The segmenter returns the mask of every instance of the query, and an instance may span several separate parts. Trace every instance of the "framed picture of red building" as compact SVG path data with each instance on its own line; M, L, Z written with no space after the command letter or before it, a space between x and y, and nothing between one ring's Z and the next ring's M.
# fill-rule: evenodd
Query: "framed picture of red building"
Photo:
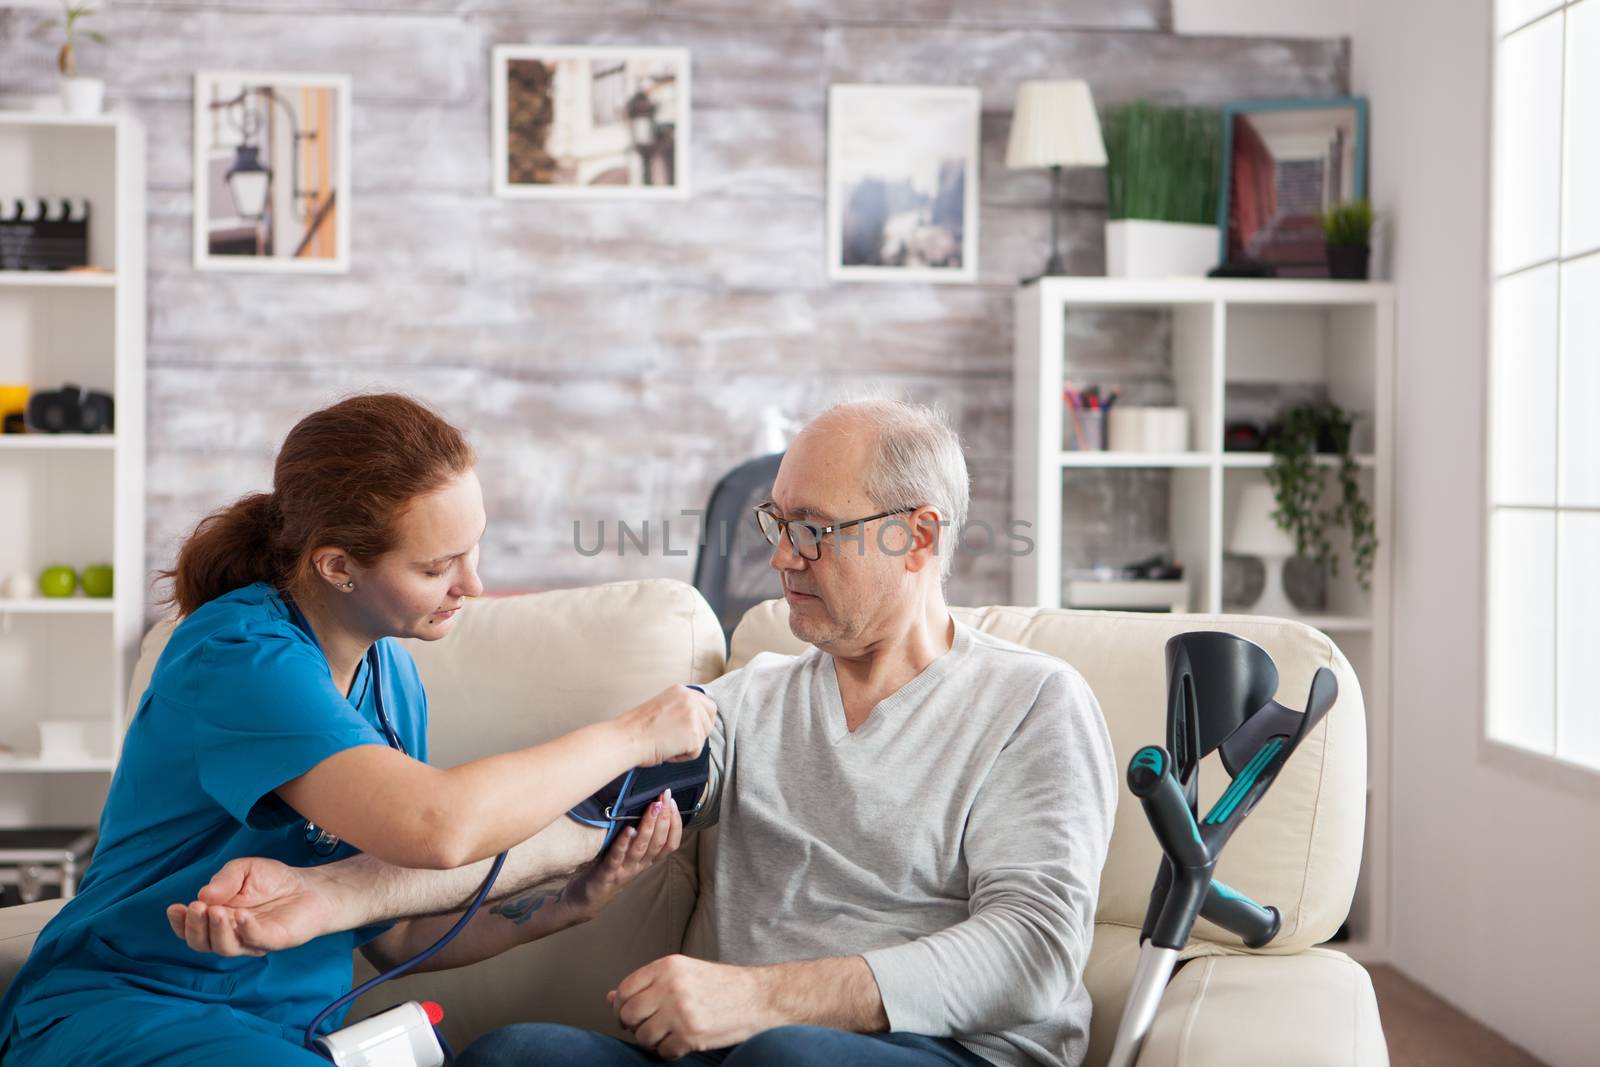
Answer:
M1223 108L1223 172L1218 217L1223 264L1261 264L1283 277L1328 277L1327 255L1319 216L1336 205L1366 198L1368 109L1365 97L1239 102Z

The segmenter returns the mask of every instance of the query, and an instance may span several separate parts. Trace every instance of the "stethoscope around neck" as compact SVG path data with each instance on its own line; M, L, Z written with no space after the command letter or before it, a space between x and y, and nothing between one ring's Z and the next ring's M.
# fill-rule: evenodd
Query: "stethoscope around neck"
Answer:
M317 1041L317 1031L327 1018L382 983L405 974L444 949L474 918L486 900L507 859L508 852L501 852L496 857L473 899L455 924L430 946L406 961L353 988L326 1006L305 1028L302 1039L303 1047L327 1059L333 1058ZM379 725L389 746L410 756L388 718L383 702L379 653L376 641L365 654ZM329 855L339 847L339 838L305 820L306 840L321 856ZM315 642L315 634L304 614L293 601L285 597L284 601L294 622ZM454 1054L435 1025L434 1031L448 1062L454 1064Z
M378 724L389 746L405 755L409 753L386 713L383 696L380 660L377 643L375 641L367 650L364 657L368 673L368 684L372 690ZM333 854L340 845L340 838L306 819L303 830L306 843L317 855L325 857ZM284 602L290 613L291 619L313 642L317 641L315 633L304 613L293 600L285 597Z
M389 746L404 754L410 755L387 716L383 697L380 662L377 641L367 648L364 658L368 671L369 684L373 692L375 708L380 728ZM294 601L285 597L284 601L295 625L320 646L314 630L302 611Z

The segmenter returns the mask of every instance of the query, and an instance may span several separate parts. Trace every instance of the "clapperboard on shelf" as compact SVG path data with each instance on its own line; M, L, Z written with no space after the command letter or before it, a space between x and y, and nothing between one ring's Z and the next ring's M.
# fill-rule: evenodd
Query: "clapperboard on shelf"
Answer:
M0 195L0 270L60 270L88 265L89 202L84 198L36 197L17 198Z

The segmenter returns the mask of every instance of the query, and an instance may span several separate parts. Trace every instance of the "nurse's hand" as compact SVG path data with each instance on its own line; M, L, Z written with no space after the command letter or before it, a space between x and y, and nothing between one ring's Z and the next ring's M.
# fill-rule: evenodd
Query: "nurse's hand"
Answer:
M637 828L631 827L619 833L605 854L591 863L571 879L561 893L562 902L583 922L592 919L611 902L620 890L681 844L683 829L680 813L668 790L646 811Z
M713 728L717 711L715 703L706 695L682 685L674 685L622 715L620 721L632 735L636 765L651 766L670 761L689 761L699 756Z
M229 861L199 893L199 899L187 905L175 904L166 909L170 927L195 951L228 956L260 956L269 952L296 947L338 927L337 909L326 882L314 869L295 868L267 858L250 857Z

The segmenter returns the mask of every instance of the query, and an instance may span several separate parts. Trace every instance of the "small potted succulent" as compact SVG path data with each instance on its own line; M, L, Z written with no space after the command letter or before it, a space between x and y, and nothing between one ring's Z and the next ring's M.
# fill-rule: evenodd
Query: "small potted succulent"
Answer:
M77 76L77 46L84 38L100 44L107 43L104 35L82 27L79 22L95 14L92 4L83 0L63 0L63 19L50 23L64 28L66 39L58 54L57 63L61 78L62 99L68 113L78 115L97 115L102 109L105 85L100 79Z
M1367 279L1370 251L1370 235L1374 219L1373 211L1369 201L1362 199L1336 205L1320 217L1326 243L1330 276L1335 279L1362 280Z

